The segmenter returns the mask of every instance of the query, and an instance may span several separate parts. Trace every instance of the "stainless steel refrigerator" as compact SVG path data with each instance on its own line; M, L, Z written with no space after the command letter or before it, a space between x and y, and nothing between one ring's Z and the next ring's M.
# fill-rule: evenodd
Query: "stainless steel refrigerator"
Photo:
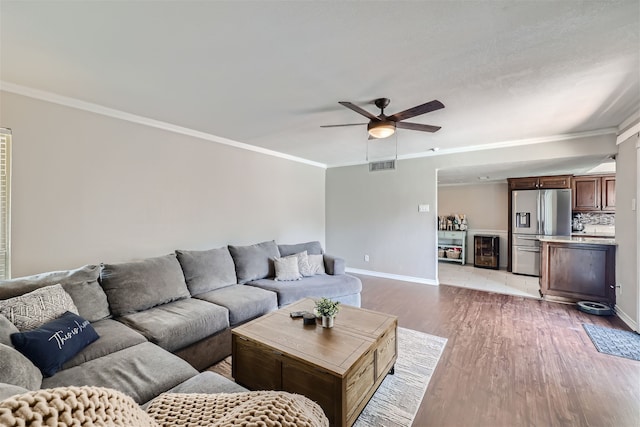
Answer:
M540 276L540 246L539 237L544 236L567 236L571 234L571 189L553 189L549 190L517 190L512 192L512 273Z

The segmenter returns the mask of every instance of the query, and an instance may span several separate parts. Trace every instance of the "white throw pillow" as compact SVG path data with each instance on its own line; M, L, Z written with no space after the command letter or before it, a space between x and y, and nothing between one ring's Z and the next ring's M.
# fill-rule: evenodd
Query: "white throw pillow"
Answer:
M0 313L8 319L21 331L26 331L37 328L46 323L59 317L68 311L78 315L78 311L71 297L63 288L59 283L55 285L47 286L22 295L4 300L0 300Z
M290 256L286 258L293 257L297 258L298 266L300 274L304 277L309 277L315 275L317 272L317 268L312 267L309 262L309 257L308 259L307 250Z
M302 277L299 270L298 265L298 258L294 256L289 257L281 258L274 258L274 263L276 275L275 280L278 281L289 281L300 280Z
M310 267L314 273L315 274L325 274L324 260L324 256L321 254L313 255L315 254L312 254L308 255L308 260Z

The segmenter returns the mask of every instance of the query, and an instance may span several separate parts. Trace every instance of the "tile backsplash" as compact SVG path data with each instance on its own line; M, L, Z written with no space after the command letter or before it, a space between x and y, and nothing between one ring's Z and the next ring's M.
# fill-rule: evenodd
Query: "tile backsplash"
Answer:
M604 234L615 235L615 213L600 213L594 212L592 213L577 213L573 214L573 219L583 224L585 233Z
M615 226L615 213L584 212L586 213L574 213L573 218L579 222L585 225L598 225Z

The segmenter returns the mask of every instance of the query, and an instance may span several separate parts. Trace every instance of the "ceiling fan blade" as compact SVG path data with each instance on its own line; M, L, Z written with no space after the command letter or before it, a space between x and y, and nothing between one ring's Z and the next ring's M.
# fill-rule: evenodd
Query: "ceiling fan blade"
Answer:
M354 104L350 102L346 102L342 101L338 103L366 117L372 120L379 121L381 119L371 113Z
M365 125L368 123L354 123L352 124L346 124L328 125L322 125L319 127L324 128L341 127L350 126L354 126Z
M396 122L410 118L427 113L433 111L444 108L444 106L441 102L437 100L433 100L424 104L405 110L388 117L391 120Z
M439 126L435 126L423 124L413 123L401 122L397 122L395 127L399 128L413 130L429 132L436 132L442 128Z

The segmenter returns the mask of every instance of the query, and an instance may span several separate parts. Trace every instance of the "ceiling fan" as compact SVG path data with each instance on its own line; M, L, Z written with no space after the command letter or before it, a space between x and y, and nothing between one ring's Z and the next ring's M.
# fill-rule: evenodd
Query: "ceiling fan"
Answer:
M382 112L377 116L350 102L338 102L342 105L371 120L367 123L342 124L338 125L326 125L320 126L326 128L331 127L354 126L367 124L367 129L369 134L369 138L385 138L394 134L397 127L398 128L428 132L436 132L442 127L423 124L403 122L404 120L433 111L444 108L444 106L439 100L434 100L414 107L389 116L384 115L384 109L390 104L390 99L386 98L378 98L373 102Z

